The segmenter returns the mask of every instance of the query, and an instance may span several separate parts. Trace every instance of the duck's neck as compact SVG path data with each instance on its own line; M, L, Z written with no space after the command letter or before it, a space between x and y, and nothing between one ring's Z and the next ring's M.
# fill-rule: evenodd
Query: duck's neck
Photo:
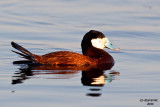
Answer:
M83 55L88 56L92 58L99 58L103 57L110 56L107 52L101 49L96 48L92 47L88 48L88 50L84 53L83 54Z

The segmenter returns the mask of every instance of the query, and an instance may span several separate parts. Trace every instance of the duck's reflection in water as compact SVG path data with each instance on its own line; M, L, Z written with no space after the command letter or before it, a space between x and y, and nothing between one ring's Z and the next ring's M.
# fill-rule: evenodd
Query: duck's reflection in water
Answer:
M32 78L36 76L42 75L44 76L43 79L68 79L76 76L76 74L80 72L77 71L82 71L81 84L82 82L83 86L87 86L89 87L89 91L86 95L88 96L95 97L101 96L102 93L101 90L104 85L111 82L116 79L116 78L120 73L113 70L109 70L111 69L113 65L111 64L109 64L97 67L93 67L89 66L85 67L67 66L29 66L25 64L21 64L21 65L18 71L16 71L12 77L12 84L16 84L23 83L24 80ZM43 75L51 75L51 77L49 76L45 76Z
M95 97L101 96L102 92L101 94L101 88L106 84L111 82L116 79L116 78L120 73L113 70L110 70L106 75L107 70L106 73L104 70L98 69L93 69L90 71L82 71L82 76L81 81L84 86L90 86L89 88L89 92L85 95Z
M21 65L18 71L15 71L14 75L12 77L12 84L18 84L23 83L24 80L32 78L36 78L51 79L68 79L74 77L75 77L78 72L77 70L70 70L70 69L65 67L61 67L61 70L58 66L58 68L53 66L31 66ZM41 75L43 76L40 76ZM46 75L48 76L45 76Z

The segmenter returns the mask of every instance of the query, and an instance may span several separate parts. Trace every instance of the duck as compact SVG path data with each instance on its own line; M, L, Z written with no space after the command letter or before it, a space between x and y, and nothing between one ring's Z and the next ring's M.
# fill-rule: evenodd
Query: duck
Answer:
M42 65L62 66L95 66L105 64L114 64L114 60L112 56L104 50L102 49L106 48L111 49L117 51L121 49L116 47L115 47L103 33L99 31L93 30L91 30L85 34L81 42L82 54L70 51L58 51L49 53L42 55L40 55L34 54L29 51L20 45L12 41L11 43L12 47L21 52L19 52L12 50L14 53L18 54L32 63L36 63Z

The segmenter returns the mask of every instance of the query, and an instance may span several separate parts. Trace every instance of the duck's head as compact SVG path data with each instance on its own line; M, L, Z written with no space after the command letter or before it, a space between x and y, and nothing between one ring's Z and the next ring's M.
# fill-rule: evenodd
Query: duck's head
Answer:
M121 49L119 48L118 48L112 45L112 44L107 37L104 37L106 36L102 33L98 31L92 30L91 30L85 34L81 43L81 46L83 54L88 50L88 48L94 47L95 48L102 49L106 48L111 49L117 51Z

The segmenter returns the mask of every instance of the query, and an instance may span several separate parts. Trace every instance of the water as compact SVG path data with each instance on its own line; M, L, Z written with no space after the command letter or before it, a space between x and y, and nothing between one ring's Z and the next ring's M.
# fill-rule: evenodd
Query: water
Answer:
M62 0L11 0L6 0L4 1L0 1L0 75L0 104L4 107L21 107L21 106L25 107L29 106L33 107L37 106L42 107L47 106L66 107L87 107L91 106L96 107L117 107L121 106L126 107L146 107L149 103L156 107L160 106L159 97L160 99L160 74L159 70L160 60L160 30L159 32L160 26L160 1L156 0L152 1L148 0L143 1L135 0L123 0L119 1L115 0L110 1L102 0L98 1L94 0L89 0L87 1L83 0L79 1L75 0L68 1ZM9 42L14 41L22 45L33 53L42 55L49 52L65 50L81 53L80 44L84 34L92 29L102 31L115 45L121 48L121 51L115 52L111 50L104 49L114 57L116 63L112 69L98 72L94 71L95 74L98 75L101 83L107 82L102 86L85 86L89 81L86 73L93 74L92 72L87 72L68 70L42 70L38 68L26 71L19 66L12 65L13 61L22 59L15 54L11 52L12 48ZM147 101L144 99L155 99L159 101ZM116 74L112 74L112 72L117 72Z

